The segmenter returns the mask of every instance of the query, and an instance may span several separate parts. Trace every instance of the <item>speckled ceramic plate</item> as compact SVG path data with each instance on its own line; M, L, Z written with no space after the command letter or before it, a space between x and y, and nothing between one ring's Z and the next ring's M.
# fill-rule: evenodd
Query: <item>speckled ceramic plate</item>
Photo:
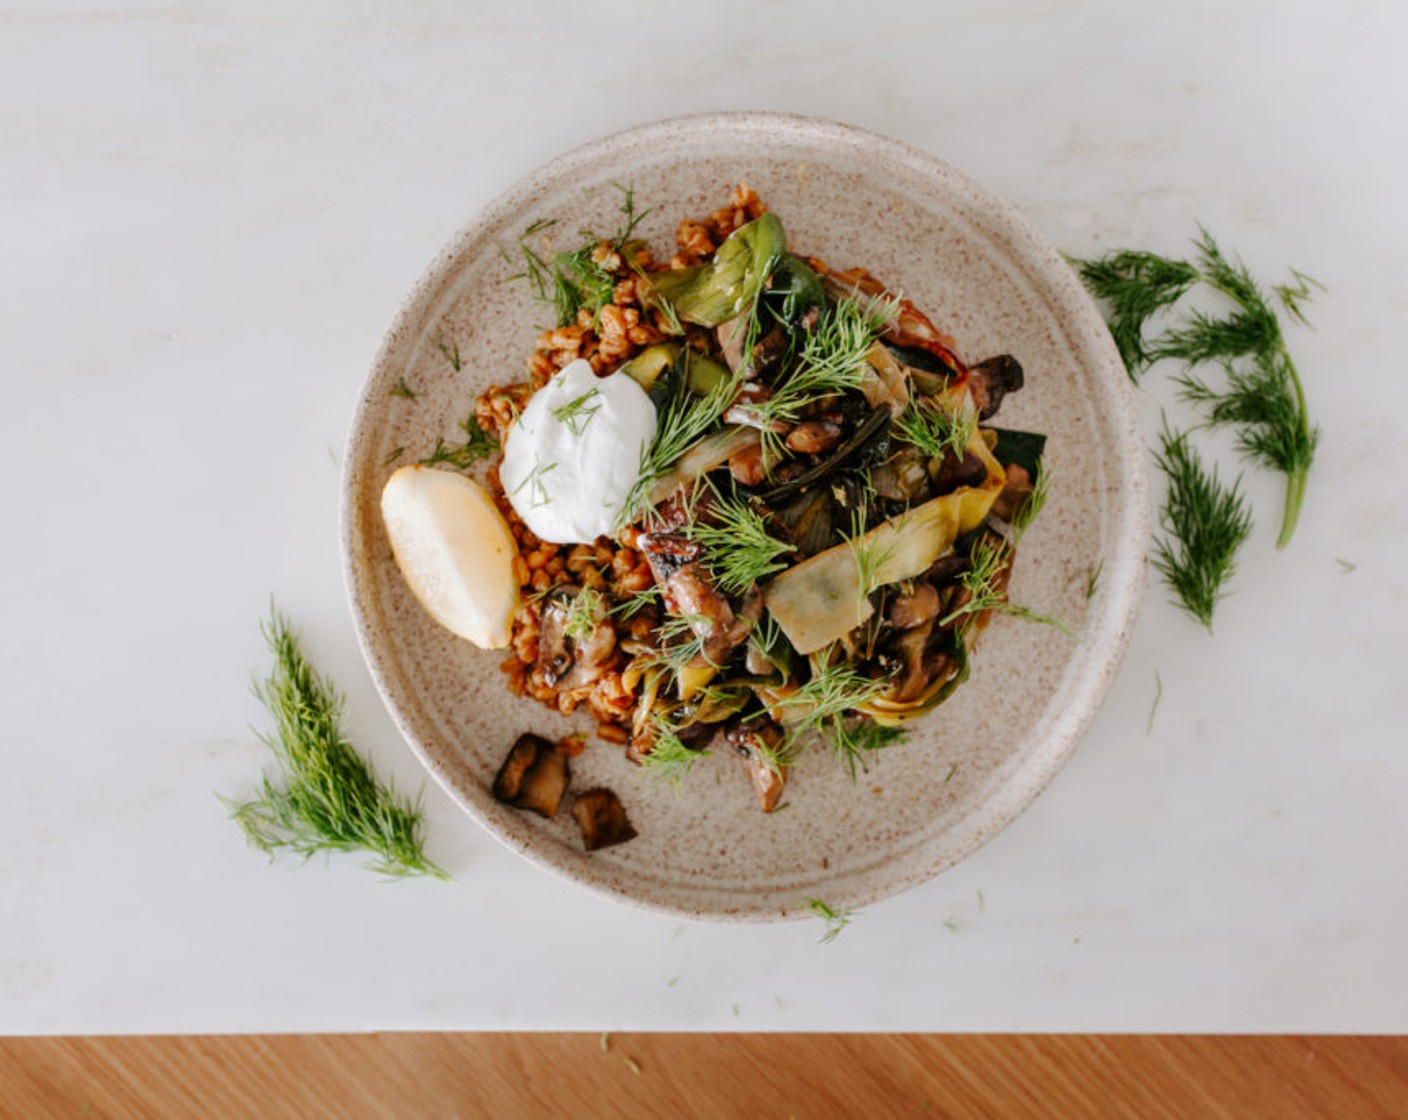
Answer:
M597 890L656 909L719 919L774 919L803 913L811 896L841 908L864 904L930 878L974 850L1032 801L1071 753L1105 695L1126 644L1142 589L1148 528L1145 470L1126 377L1096 311L1061 258L1013 209L952 168L899 142L835 123L774 114L740 113L673 119L594 141L535 172L485 208L441 253L401 309L366 382L345 458L344 562L353 611L371 671L405 737L441 784L495 836L533 861ZM811 752L789 777L786 811L763 817L743 769L727 751L716 751L689 774L680 797L627 762L620 748L596 742L573 764L575 788L603 784L617 790L640 836L627 844L586 855L567 809L551 822L501 806L489 794L492 778L514 737L529 729L556 739L574 727L569 720L507 692L498 666L504 654L480 651L434 625L411 598L393 563L377 505L397 448L403 463L428 455L438 436L450 439L485 385L519 379L546 309L532 301L503 253L532 221L554 216L567 231L615 229L624 182L651 211L637 231L667 257L677 221L722 206L737 181L751 184L787 227L789 247L842 267L862 265L916 301L972 361L1009 351L1026 367L1026 387L1002 405L1002 426L1045 432L1053 486L1048 505L1022 543L1011 589L1014 600L1070 621L1081 633L1076 642L1049 627L1000 616L982 638L969 682L857 779L822 751ZM394 393L403 378L416 397Z

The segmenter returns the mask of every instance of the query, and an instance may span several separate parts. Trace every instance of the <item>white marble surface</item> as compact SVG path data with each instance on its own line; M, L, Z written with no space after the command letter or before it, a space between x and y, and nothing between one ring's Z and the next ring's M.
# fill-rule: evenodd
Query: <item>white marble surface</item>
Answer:
M1406 139L1408 9L1394 3L788 3L86 5L12 0L0 7L0 418L5 544L0 561L0 1031L9 1033L432 1028L1408 1030L1408 856L1401 803L1408 784L1407 509L1397 455L1408 445ZM1152 587L1123 673L1087 741L1036 806L982 851L931 884L867 909L834 944L816 945L821 923L726 928L654 916L603 900L518 861L426 784L429 849L457 881L384 884L352 862L271 865L246 847L213 794L249 789L264 761L247 681L266 661L257 629L272 592L302 628L315 659L347 689L353 737L405 788L423 781L362 669L339 577L337 461L362 377L399 300L453 229L520 174L595 134L681 112L746 106L827 115L899 137L949 160L1016 203L1051 240L1077 254L1125 244L1177 251L1200 220L1269 278L1293 263L1329 286L1295 343L1324 438L1297 539L1285 554L1272 549L1278 485L1249 478L1261 519L1212 640ZM1143 397L1150 432L1167 393Z

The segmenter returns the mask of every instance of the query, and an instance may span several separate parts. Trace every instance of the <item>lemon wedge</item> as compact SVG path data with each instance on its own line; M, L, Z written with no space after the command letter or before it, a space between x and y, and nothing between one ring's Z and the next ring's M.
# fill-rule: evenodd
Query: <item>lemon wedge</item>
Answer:
M382 494L381 509L396 563L415 597L437 623L484 649L507 647L511 637L511 620L519 603L518 586L512 569L517 550L511 531L488 493L470 478L456 473L414 465L400 468L389 477Z

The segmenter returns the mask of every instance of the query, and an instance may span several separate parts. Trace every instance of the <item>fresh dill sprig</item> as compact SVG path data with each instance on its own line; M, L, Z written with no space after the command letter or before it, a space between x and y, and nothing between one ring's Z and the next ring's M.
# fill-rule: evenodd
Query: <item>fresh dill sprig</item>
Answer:
M557 462L543 463L535 454L533 467L512 492L515 496L527 487L529 500L532 508L539 508L550 501L543 478L557 467Z
M610 613L623 621L632 618L646 609L658 608L662 602L659 585L652 584L643 590L629 593L624 599L611 608Z
M464 470L470 469L480 460L497 451L499 447L497 440L492 434L483 430L472 414L458 425L465 437L461 443L448 443L442 438L437 436L435 447L429 455L419 461L420 465L427 466L446 464Z
M1164 534L1156 539L1153 563L1184 608L1201 621L1211 634L1213 611L1235 569L1236 553L1251 531L1251 513L1240 489L1240 480L1234 480L1230 487L1221 482L1215 465L1209 470L1189 443L1187 432L1173 433L1165 423L1155 461L1168 480L1168 493L1159 515Z
M436 342L437 348L450 364L455 372L461 372L463 364L457 342L447 346L441 339Z
M868 678L852 661L840 660L813 670L811 678L790 693L778 699L775 706L779 718L787 727L787 734L776 752L778 760L784 764L799 753L809 736L817 736L827 743L846 761L854 777L857 762L864 766L866 755L896 742L898 738L887 730L864 731L869 717L862 718L856 710L892 687L889 678Z
M1127 250L1090 260L1070 259L1089 291L1109 305L1108 327L1132 380L1136 380L1154 359L1145 338L1145 325L1152 316L1177 302L1198 279L1198 270L1185 261L1167 258L1150 252Z
M656 629L654 639L655 649L649 656L649 664L662 667L677 677L686 666L701 659L707 661L705 650L710 620L702 615L672 614L666 617Z
M819 898L806 898L806 902L810 911L824 921L824 931L818 942L823 944L833 942L852 920L859 915L859 911L848 909L835 909Z
M1033 480L1032 489L1014 513L1010 524L1014 540L1019 541L1044 508L1049 497L1050 473L1043 459L1039 459L1036 465L1036 474Z
M686 531L689 537L705 547L707 552L705 561L718 588L729 595L742 595L757 582L788 566L782 557L796 550L793 546L769 534L767 518L752 504L736 496L725 497L706 479L714 499L708 507L708 520L691 521Z
M570 430L574 436L580 437L588 424L602 407L599 388L592 388L585 393L551 411L551 415Z
M1088 569L1085 590L1085 599L1088 601L1094 597L1103 572L1104 559L1094 566Z
M736 378L721 378L705 395L699 396L682 387L665 406L658 418L656 430L650 444L643 449L637 480L630 491L618 517L618 526L627 525L643 512L649 503L650 491L656 480L666 473L685 451L714 425L733 401L738 385ZM685 350L686 362L690 352Z
M780 440L774 426L792 426L800 420L805 409L818 399L862 386L866 367L866 355L889 323L898 315L899 301L893 298L877 297L866 300L844 296L822 314L814 328L806 334L792 374L775 389L770 397L749 405L757 420L765 441L775 449Z
M1078 637L1073 628L1062 619L1010 602L1005 589L1005 576L1012 559L1012 548L1004 544L993 544L985 536L976 542L970 554L970 568L959 577L960 584L968 592L968 598L939 621L939 626L943 627L961 619L966 619L965 627L982 612L991 611L1051 627L1071 638Z
M898 545L898 537L889 538L887 543L882 544L880 539L867 539L865 507L861 505L852 511L851 531L849 535L843 534L842 538L849 548L857 573L857 611L863 610L865 602L873 592L884 584L880 574L884 566L892 557Z
M927 456L936 458L949 454L961 460L977 429L978 415L976 410L968 406L963 407L958 414L952 413L935 401L922 399L916 396L894 421L894 430L906 441L912 444Z
M405 399L412 400L416 399L419 394L411 387L403 374L399 380L396 386L389 391L389 395Z
M262 631L276 662L269 676L255 687L256 694L273 718L276 732L260 737L274 754L283 778L280 785L265 774L258 799L237 803L223 798L251 843L271 855L285 849L307 858L319 852L364 850L373 854L368 868L388 876L429 875L444 879L449 875L425 857L420 836L420 809L388 784L380 784L369 764L348 744L341 727L343 700L330 681L314 672L286 618L274 609Z
M546 234L556 223L555 218L533 222L518 239L524 270L511 276L509 280L527 279L536 299L554 306L558 326L566 326L576 321L579 311L585 310L595 317L604 306L612 302L616 280L613 274L596 259L602 240L589 230L578 231L584 242L577 249L548 254L532 246L532 238ZM612 252L620 253L647 211L636 213L633 188L613 183L623 194L622 211L624 222L607 245Z
M1293 536L1320 432L1310 422L1303 384L1288 349L1277 312L1242 260L1227 257L1207 230L1200 228L1194 262L1173 260L1146 253L1124 253L1093 262L1074 262L1095 294L1104 296L1112 306L1110 326L1132 375L1156 360L1167 359L1183 362L1184 371L1179 380L1185 399L1207 407L1212 425L1235 425L1238 450L1252 462L1287 476L1278 548L1285 548ZM1220 315L1194 309L1178 324L1152 339L1145 339L1142 318L1130 336L1130 306L1170 306L1196 282L1214 290L1231 302L1232 310ZM1291 283L1271 287L1276 301L1294 319L1308 326L1304 307L1320 284L1294 269ZM1223 369L1225 384L1219 388L1193 374L1196 368L1210 365ZM1132 261L1140 267L1119 267Z
M652 776L667 780L673 787L676 797L680 796L682 780L700 759L710 754L709 750L694 750L685 745L666 717L660 713L654 713L651 718L655 733L650 751L641 756L640 763L644 771Z
M564 623L564 633L569 637L583 642L590 637L607 613L605 599L601 592L593 588L583 587L574 597L566 612Z
M1163 688L1161 674L1156 670L1154 675L1155 679L1155 691L1146 722L1146 737L1151 734L1155 719L1163 694Z

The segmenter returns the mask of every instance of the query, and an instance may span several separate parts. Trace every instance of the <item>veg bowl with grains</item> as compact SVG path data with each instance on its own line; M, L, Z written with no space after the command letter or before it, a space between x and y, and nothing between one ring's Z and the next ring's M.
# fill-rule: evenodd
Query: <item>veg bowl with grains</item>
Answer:
M1142 589L1148 521L1142 460L1126 377L1101 320L1065 263L1006 206L951 168L896 142L832 122L745 112L668 121L617 134L561 157L488 206L442 253L400 311L364 389L345 462L344 566L360 640L379 688L409 743L454 798L510 847L587 886L650 907L693 916L760 920L809 914L809 899L852 908L925 880L969 853L1016 815L1051 779L1088 725L1118 666Z

